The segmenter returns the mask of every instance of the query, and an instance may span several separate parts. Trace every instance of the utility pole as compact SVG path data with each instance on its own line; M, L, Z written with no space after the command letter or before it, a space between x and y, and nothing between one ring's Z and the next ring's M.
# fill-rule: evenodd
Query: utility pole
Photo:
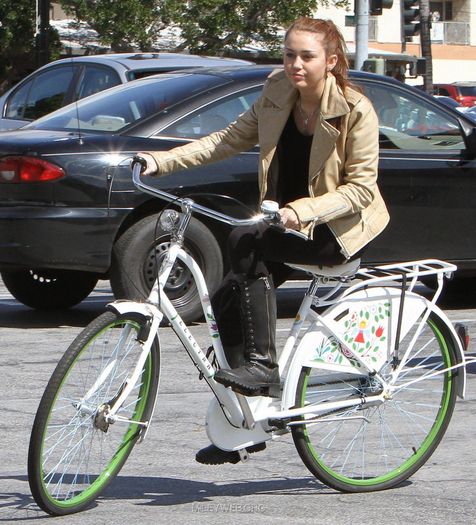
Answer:
M49 50L49 0L36 0L36 11L37 15L36 22L36 30L35 35L37 38L37 62L38 68L46 64L50 61Z
M433 92L433 79L432 60L431 39L431 35L430 31L431 27L430 11L429 0L420 0L420 34L421 54L425 59L426 71L423 77L425 91L431 95Z
M355 0L355 36L356 44L354 66L354 70L361 70L364 63L368 56L368 38L369 16L369 0Z

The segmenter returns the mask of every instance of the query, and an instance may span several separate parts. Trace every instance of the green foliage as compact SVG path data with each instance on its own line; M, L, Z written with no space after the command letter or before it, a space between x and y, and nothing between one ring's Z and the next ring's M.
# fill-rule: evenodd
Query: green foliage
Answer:
M159 31L164 28L170 23L169 10L169 4L173 6L176 2L172 0L165 0L161 1L153 0L61 0L60 2L65 12L79 21L85 21L97 32L101 43L118 52L127 52L138 48L144 51L151 50Z
M185 40L183 46L194 52L221 53L225 46L229 49L236 49L253 41L257 41L271 49L277 48L281 43L282 37L281 30L299 16L310 15L317 7L318 1L290 0L195 0L191 2L182 4L182 12L176 21L180 26Z
M298 17L318 15L318 5L333 5L344 7L349 4L349 0L194 0L188 2L182 2L180 17L173 20L181 27L183 36L185 40L182 47L187 48L192 52L222 53L224 47L235 50L249 43L258 42L272 52L282 46L282 30Z
M61 4L66 11L77 20L85 21L98 32L102 44L110 45L113 51L127 51L138 48L144 51L151 50L160 31L170 25L179 27L182 32L183 41L177 49L181 50L185 49L194 53L223 54L224 50L235 50L254 41L259 42L270 50L276 49L281 43L281 30L298 17L315 13L319 5L331 4L342 7L350 5L348 0L182 0L61 0Z
M17 67L19 63L23 65L24 69L32 68L31 54L35 47L34 32L35 8L35 3L29 0L19 0L13 4L10 0L0 0L0 19L1 23L0 32L0 47L2 51L0 58L0 80L1 84L4 89L13 81L18 77L21 78L21 73Z
M2 51L0 55L0 92L4 91L37 67L37 60L35 32L35 2L31 0L17 0L13 2L9 0L0 0L0 47ZM56 31L52 30L49 35L50 43L50 53L54 59L58 56L59 40Z

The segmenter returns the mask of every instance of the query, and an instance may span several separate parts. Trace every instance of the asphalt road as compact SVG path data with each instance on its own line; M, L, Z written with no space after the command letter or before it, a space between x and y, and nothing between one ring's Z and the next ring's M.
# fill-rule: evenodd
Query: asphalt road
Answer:
M450 427L441 445L425 466L403 485L392 490L370 494L343 494L333 491L315 480L300 461L289 435L275 441L245 464L211 467L198 464L194 459L195 451L208 443L203 424L210 395L205 385L197 380L197 372L169 329L165 327L162 331L162 369L160 394L156 418L146 441L135 449L119 476L92 508L80 514L55 519L60 523L75 524L98 523L111 524L214 523L248 524L305 523L338 525L358 523L415 524L469 524L475 522L476 408L476 365L468 366L467 399L458 402ZM59 357L82 327L102 311L105 303L112 298L106 282L101 282L92 296L72 310L59 314L40 314L16 303L0 283L0 416L0 523L33 523L47 516L37 508L30 494L26 472L26 460L31 426L41 394ZM472 340L476 340L476 292L446 299L441 305L452 320L467 322ZM300 293L292 284L279 293L278 339L282 340L292 312L296 310ZM193 327L198 342L204 341L203 324ZM469 351L474 355L474 342Z

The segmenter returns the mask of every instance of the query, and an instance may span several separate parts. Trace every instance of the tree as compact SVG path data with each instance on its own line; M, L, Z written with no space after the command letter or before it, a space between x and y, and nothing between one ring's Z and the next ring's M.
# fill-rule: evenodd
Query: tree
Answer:
M13 3L9 0L0 0L0 48L2 52L0 56L0 93L4 91L37 67L37 43L35 37L35 2L28 0L18 0ZM59 49L59 39L56 31L51 30L49 37L50 43L50 49L52 57L57 57Z
M236 50L250 43L257 42L270 51L278 49L282 44L282 29L300 16L311 16L316 12L318 5L331 3L343 7L349 4L348 0L277 0L193 0L188 2L178 2L180 6L178 16L174 13L174 20L181 29L184 40L180 47L196 53L206 53L221 54L226 50Z
M0 18L1 22L0 31L0 47L2 50L0 57L0 91L4 91L12 83L22 77L22 70L28 71L33 69L35 64L34 55L35 46L34 33L35 9L34 3L29 0L19 0L13 4L10 0L0 0Z
M160 30L165 28L170 22L169 11L174 9L169 8L169 3L172 7L177 2L172 0L60 0L61 4L66 13L79 21L85 21L98 33L100 42L117 52L125 52L134 50L138 48L143 51L151 50Z
M349 0L183 0L61 0L61 4L67 13L79 20L85 21L98 32L101 43L108 45L115 51L128 51L139 48L144 51L151 50L161 30L173 24L182 30L182 42L178 45L177 50L187 50L194 53L223 54L227 50L235 50L254 41L259 42L269 49L275 49L280 45L282 36L280 30L301 15L310 15L316 10L318 5L330 3L343 7L349 5Z

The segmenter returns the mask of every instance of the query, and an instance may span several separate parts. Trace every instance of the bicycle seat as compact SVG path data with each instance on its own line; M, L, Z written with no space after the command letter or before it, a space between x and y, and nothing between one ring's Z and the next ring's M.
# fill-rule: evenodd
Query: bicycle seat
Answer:
M299 264L287 264L293 268L310 273L315 276L328 277L352 277L359 269L361 260L359 258L342 264L330 266Z

